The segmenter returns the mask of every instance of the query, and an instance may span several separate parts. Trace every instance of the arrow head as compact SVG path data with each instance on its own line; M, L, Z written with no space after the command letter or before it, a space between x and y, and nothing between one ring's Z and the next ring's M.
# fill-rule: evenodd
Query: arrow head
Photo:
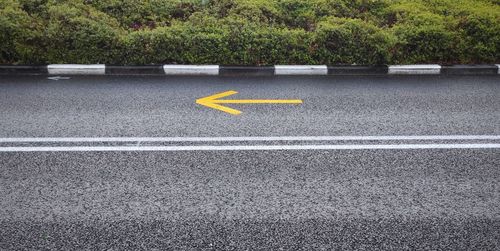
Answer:
M236 94L239 92L234 91L230 90L232 91L228 91L216 94L202 98L196 100L196 103L207 107L225 112L229 113L233 115L237 115L241 114L241 111L224 106L217 104L218 99Z

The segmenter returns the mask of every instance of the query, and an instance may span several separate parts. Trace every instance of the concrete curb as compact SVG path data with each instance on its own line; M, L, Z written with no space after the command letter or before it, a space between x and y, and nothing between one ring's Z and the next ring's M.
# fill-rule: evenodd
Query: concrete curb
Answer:
M290 75L388 75L436 75L440 74L445 75L500 75L500 64L484 65L447 65L443 66L435 64L427 65L376 65L370 66L348 65L327 66L325 65L287 65L265 66L246 66L202 65L160 65L138 66L119 66L99 64L90 65L72 64L52 64L45 66L16 66L8 65L4 66L0 65L0 75L161 75L184 76L213 76L217 75L222 76L270 76L279 75L283 76Z
M388 74L388 70L389 66L384 65L364 66L358 66L342 65L340 66L329 66L328 69L328 75L383 75Z
M276 65L274 71L275 69L274 74L277 75L327 75L328 73L328 67L325 65Z
M500 74L500 68L496 65L455 65L451 66L442 66L441 74L452 75L491 75Z
M107 66L105 67L105 71L106 75L165 75L165 72L162 65L155 65L151 66Z
M256 67L242 66L220 66L219 71L219 75L224 76L271 76L275 75L275 67L273 66L260 66Z
M441 66L439 65L391 65L393 66L389 66L388 73L388 74L393 75L433 75L440 74L441 72Z
M52 64L47 66L48 74L51 75L104 75L106 66L102 64L83 65L79 64Z
M166 76L167 75L219 75L219 66L217 65L164 65L163 68Z
M44 75L48 74L47 67L48 66L26 66L20 65L22 66L4 65L0 65L0 75L12 75L10 74L17 75Z

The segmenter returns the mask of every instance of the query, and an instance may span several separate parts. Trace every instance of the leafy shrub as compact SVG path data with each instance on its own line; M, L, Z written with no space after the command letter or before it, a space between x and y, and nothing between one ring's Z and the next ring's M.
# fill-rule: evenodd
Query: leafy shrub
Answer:
M500 55L500 5L493 6L479 5L474 5L470 3L455 6L454 12L455 11L457 19L455 29L457 30L461 39L461 60L474 63L489 62L498 62Z
M47 61L55 63L68 63L72 62L87 63L102 63L109 62L113 57L119 41L119 35L121 32L118 22L104 13L100 12L89 6L74 4L55 4L48 7L48 21L45 33L46 38L47 56Z
M485 62L494 62L500 58L500 22L499 18L496 18L496 23L494 18L490 18L483 16L478 16L474 15L468 17L460 23L460 27L462 28L463 36L465 43L462 56L463 60L476 63Z
M389 51L391 47L392 40L390 34L375 26L358 19L336 18L320 23L316 33L316 42L318 49L316 54L319 62L330 64L339 64L347 62L355 64L380 64L389 62Z
M459 54L456 47L456 34L448 29L443 23L445 23L444 18L438 15L429 13L414 15L409 20L392 27L396 38L396 52L393 56L396 63L440 63L452 61Z
M278 63L310 61L310 56L308 50L312 35L300 29L290 29L270 26L262 26L258 23L247 22L243 19L237 18L227 18L217 24L224 29L224 41L228 51L227 56L221 62L224 64L243 65L247 64L264 65L270 65Z
M201 26L195 23L187 24L177 24L170 27L164 27L153 30L146 30L131 33L127 38L126 44L127 52L123 57L129 63L148 64L151 60L161 63L209 64L223 64L242 65L249 64L264 65L276 63L294 62L298 63L309 60L307 34L302 30L292 30L277 28L258 27L256 24L250 25L232 20L223 22L212 19L213 24Z
M491 63L500 60L500 27L500 8L490 4L486 1L452 0L433 1L428 0L424 1L402 1L392 5L386 9L386 13L390 20L390 24L395 26L391 30L395 33L397 44L393 56L393 62L400 63Z
M500 59L500 5L498 0L266 0L203 0L167 0L0 0L0 64L72 63L154 64L169 63L261 65L284 64L357 64L402 63L498 63Z
M156 63L176 63L183 64L187 63L208 64L216 63L227 55L223 34L223 30L219 28L208 30L205 28L199 28L195 26L183 24L176 24L170 27L162 27L152 30L145 30L130 33L126 39L126 53L122 58L125 63L136 64L148 64L152 61Z
M154 28L157 26L164 26L169 25L172 19L185 20L193 13L199 9L200 1L194 0L150 0L146 1L142 0L98 0L92 1L92 5L97 9L113 17L120 22L123 27L135 29L136 30L142 28Z
M31 61L35 63L41 60L30 55L37 54L36 51L39 50L37 40L40 36L40 30L34 19L33 19L26 12L21 9L22 6L16 1L12 0L0 0L0 63L15 63L19 61Z
M306 30L313 30L318 18L315 12L313 7L316 2L312 1L292 0L280 0L280 6L282 11L283 19L286 25L295 28L302 28Z

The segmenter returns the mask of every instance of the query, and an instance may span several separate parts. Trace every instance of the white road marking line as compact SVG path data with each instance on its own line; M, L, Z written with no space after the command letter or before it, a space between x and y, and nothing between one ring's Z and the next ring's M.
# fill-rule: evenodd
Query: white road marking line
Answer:
M217 151L258 151L287 150L379 150L383 149L390 150L432 149L500 149L500 144L404 144L398 145L392 144L390 145L244 145L222 146L212 146L208 145L200 146L80 146L58 147L0 147L0 152L107 152L130 151Z
M427 136L282 136L260 137L62 137L18 138L0 138L0 143L32 143L71 142L157 142L221 142L266 141L388 141L395 140L393 141L420 140L500 140L500 135L431 135Z

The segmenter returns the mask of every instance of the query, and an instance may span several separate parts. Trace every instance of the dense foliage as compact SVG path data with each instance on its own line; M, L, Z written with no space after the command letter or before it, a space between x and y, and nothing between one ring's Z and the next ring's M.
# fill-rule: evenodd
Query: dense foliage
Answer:
M0 63L9 64L78 63L149 64L173 63L200 64L269 65L276 64L349 64L472 63L500 63L500 0L160 0L0 0Z

